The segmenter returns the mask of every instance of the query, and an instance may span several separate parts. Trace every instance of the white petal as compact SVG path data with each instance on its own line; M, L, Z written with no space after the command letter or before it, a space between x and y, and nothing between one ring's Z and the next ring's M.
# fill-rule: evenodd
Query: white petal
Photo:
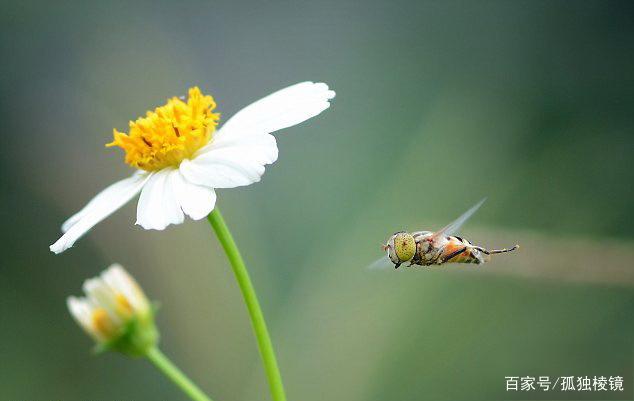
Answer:
M254 136L228 136L214 141L211 146L203 152L199 152L192 160L186 160L182 162L179 168L184 177L192 183L213 188L230 188L247 185L259 181L265 170L264 165L273 163L277 159L278 150L275 138L270 133Z
M71 247L75 242L95 225L120 208L139 192L151 174L144 172L140 173L136 173L131 177L120 181L108 187L94 198L79 212L66 221L63 225L64 235L49 247L51 251L58 254Z
M85 299L71 296L67 298L67 305L70 312L73 317L80 325L86 329L90 328L90 323L91 309L88 303Z
M329 89L325 83L302 82L280 90L257 101L241 110L226 122L215 136L219 139L225 136L246 135L265 133L271 133L300 123L319 114L330 106L329 100L335 97L335 92Z
M248 185L255 182L258 182L265 169L263 164L241 152L239 148L225 148L211 151L191 161L187 160L183 161L180 166L180 171L187 180L195 184L206 186L213 188L230 188Z
M83 217L96 209L111 202L113 197L117 197L120 193L125 192L128 188L139 180L141 176L145 175L148 173L138 171L132 176L117 182L111 185L105 189L88 202L85 207L65 221L62 225L61 229L64 234L66 232Z
M228 135L216 138L209 144L195 154L192 160L196 160L199 157L204 157L215 150L231 148L236 149L247 157L256 161L261 164L272 164L277 160L278 154L278 149L275 137L267 133L263 133L258 135Z
M213 188L203 186L192 183L185 179L179 170L176 170L169 176L178 202L183 212L195 220L199 220L207 216L214 208L216 200L216 195Z
M178 203L173 189L168 179L171 173L177 170L171 168L165 168L152 176L147 182L142 191L137 208L137 219L136 224L140 225L145 229L151 229L162 230L171 224L181 224L184 220L184 215Z
M93 329L92 314L93 307L88 299L73 297L72 296L67 298L67 306L71 314L75 320L82 328L85 332L97 340L102 340L102 337Z
M101 278L92 278L85 281L82 288L85 293L92 304L105 309L112 320L117 325L121 323L121 321L117 315L117 307L116 294L111 287L106 284Z
M142 290L134 278L119 264L113 264L105 271L101 275L102 280L107 283L110 288L124 296L131 305L135 311L142 312L149 310L150 304Z

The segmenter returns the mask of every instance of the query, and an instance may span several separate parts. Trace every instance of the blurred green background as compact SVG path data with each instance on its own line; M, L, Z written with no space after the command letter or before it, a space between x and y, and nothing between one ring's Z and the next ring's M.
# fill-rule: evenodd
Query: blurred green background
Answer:
M330 110L307 123L276 133L281 156L256 186L220 191L218 203L242 248L269 323L290 400L377 400L503 399L506 375L625 375L631 398L634 289L634 172L632 168L634 89L634 11L631 2L488 1L484 2L357 1L285 2L2 2L0 32L3 57L0 69L0 200L2 257L0 283L0 400L183 400L184 396L146 362L111 354L93 358L90 341L68 316L64 297L80 293L81 282L114 262L122 263L162 306L158 317L164 351L216 400L268 400L269 395L247 314L224 254L204 220L150 233L134 226L135 207L132 203L99 225L69 251L57 257L47 247L58 238L60 223L107 185L130 174L120 151L104 148L114 128L127 129L127 122L195 84L215 96L224 120L245 105L277 89L303 80L326 81L338 94ZM472 241L492 248L521 244L519 253L497 257L491 264L398 274L370 272L363 267L381 255L379 246L394 230L438 229L486 195L489 200L461 232Z

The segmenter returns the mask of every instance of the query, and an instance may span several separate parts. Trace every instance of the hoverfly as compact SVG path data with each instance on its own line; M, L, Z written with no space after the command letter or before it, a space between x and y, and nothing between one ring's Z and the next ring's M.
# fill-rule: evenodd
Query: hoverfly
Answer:
M373 268L391 262L397 269L401 264L409 262L408 266L417 265L423 266L440 265L447 263L468 263L481 264L490 260L491 255L513 251L519 248L519 244L509 248L489 250L473 244L469 241L453 234L473 215L486 199L483 199L450 224L435 232L427 231L418 231L410 233L403 231L395 232L381 248L387 253L387 258L383 257L369 267Z

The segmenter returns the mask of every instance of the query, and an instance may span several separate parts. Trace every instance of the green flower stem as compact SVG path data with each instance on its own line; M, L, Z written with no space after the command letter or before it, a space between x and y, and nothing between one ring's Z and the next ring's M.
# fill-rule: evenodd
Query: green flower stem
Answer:
M265 320L257 298L256 293L243 260L236 244L217 206L207 217L226 253L232 267L245 302L250 316L269 384L272 397L274 401L286 401L286 397L281 376L276 359L272 343L267 329Z
M151 347L146 354L146 357L166 376L194 401L213 401L208 396L204 394L200 388L199 388L156 347Z

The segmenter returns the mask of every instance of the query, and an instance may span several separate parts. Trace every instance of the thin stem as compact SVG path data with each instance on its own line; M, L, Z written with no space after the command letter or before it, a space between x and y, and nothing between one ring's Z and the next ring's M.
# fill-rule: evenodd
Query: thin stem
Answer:
M194 401L213 401L208 396L204 394L202 390L199 388L156 347L153 347L147 352L146 357L166 376Z
M286 397L279 368L276 359L275 354L263 314L258 301L256 293L243 260L236 244L217 206L209 215L208 219L228 257L248 310L259 348L268 380L272 397L274 401L286 401Z

